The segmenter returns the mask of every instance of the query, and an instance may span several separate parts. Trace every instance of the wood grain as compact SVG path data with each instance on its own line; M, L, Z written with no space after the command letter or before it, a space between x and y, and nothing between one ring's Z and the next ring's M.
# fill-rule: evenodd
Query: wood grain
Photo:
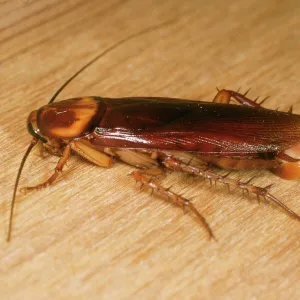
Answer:
M252 299L299 299L300 261L299 240L300 224L272 206L263 203L258 205L254 197L244 197L239 191L228 193L221 185L211 188L206 181L193 179L181 174L172 173L161 180L165 186L172 185L175 192L183 192L186 197L193 197L193 203L206 216L219 242L209 242L206 233L191 213L183 215L181 210L160 198L140 190L128 175L133 168L120 163L107 170L96 167L76 156L72 157L61 179L54 185L40 192L18 197L15 215L12 240L8 245L5 241L11 196L18 166L30 139L26 130L25 121L29 112L45 104L62 83L94 56L118 41L148 27L172 21L144 35L132 40L111 52L87 70L63 91L59 99L89 95L113 97L138 96L160 96L210 100L215 94L215 87L245 90L252 86L251 97L271 95L265 106L287 110L292 103L296 113L300 113L300 8L299 1L244 0L240 1L154 1L148 0L74 1L13 0L0 2L1 120L1 185L0 294L2 299ZM291 208L300 213L299 195L300 189L299 182L284 181L265 171L257 172L233 172L233 177L246 179L255 176L255 183L260 185L275 184L272 192ZM29 158L21 179L21 186L35 184L46 178L54 167L58 157L40 158L36 150Z

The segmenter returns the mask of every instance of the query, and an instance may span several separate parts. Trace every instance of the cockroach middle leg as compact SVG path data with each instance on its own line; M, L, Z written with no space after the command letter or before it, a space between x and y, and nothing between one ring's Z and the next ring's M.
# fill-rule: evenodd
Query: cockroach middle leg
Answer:
M217 240L216 239L209 225L206 220L195 207L190 201L162 186L151 177L151 176L144 174L144 172L148 173L147 170L143 171L139 170L140 171L135 171L131 174L137 183L138 182L139 182L156 192L164 196L175 204L183 208L184 211L187 208L191 210L199 219L205 228L208 231L210 238Z
M64 149L63 152L63 153L57 164L53 174L51 175L49 179L42 183L38 185L31 187L26 187L21 189L22 192L29 192L29 191L42 189L52 184L57 178L60 172L62 172L63 168L67 161L69 157L71 151L71 147L70 144L67 144Z
M244 94L242 94L238 92L235 91L222 89L223 90L218 90L218 92L214 98L213 101L215 103L220 103L229 104L232 97L242 105L244 106L259 107L263 104L268 97L267 97L260 102L259 103L255 102L259 99L252 100L246 97L247 94L249 90Z
M293 211L271 194L268 192L270 185L264 188L252 185L248 182L244 182L230 178L226 174L225 176L216 174L210 170L206 170L200 169L196 167L188 165L175 158L167 157L162 160L162 162L167 168L203 177L204 178L216 183L219 182L230 187L234 189L239 189L248 193L252 193L256 195L270 201L270 202L275 204L280 207L288 214L292 217L300 221L300 216Z

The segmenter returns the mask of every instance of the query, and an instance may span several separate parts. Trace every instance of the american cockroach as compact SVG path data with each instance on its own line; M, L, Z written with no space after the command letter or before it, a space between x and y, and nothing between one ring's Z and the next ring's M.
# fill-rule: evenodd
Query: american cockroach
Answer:
M21 162L16 181L12 200L7 241L11 238L12 220L17 188L25 161L34 146L39 143L50 152L61 155L53 174L48 180L36 186L23 188L24 191L38 190L53 184L62 170L72 150L100 167L111 167L117 159L137 168L130 175L138 182L164 196L184 209L188 208L198 217L213 239L214 235L205 219L190 201L159 184L153 177L169 169L201 177L213 182L218 182L230 188L239 189L253 194L279 206L290 216L300 221L300 216L268 192L270 187L259 187L247 182L240 181L214 172L209 166L213 165L227 169L268 169L280 177L287 179L300 179L300 115L263 108L256 100L252 101L244 94L230 90L219 90L212 102L204 102L170 98L148 97L108 98L98 97L80 97L52 103L66 85L85 69L102 56L129 40L158 27L152 27L117 43L96 57L74 75L57 91L48 104L30 113L27 122L28 132L34 137ZM239 104L230 104L231 99L236 100ZM203 164L190 163L195 160Z

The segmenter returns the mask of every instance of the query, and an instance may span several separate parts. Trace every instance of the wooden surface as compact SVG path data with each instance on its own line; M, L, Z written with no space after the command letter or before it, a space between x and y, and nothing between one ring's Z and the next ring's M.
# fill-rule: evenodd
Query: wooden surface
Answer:
M62 177L55 185L40 192L18 197L14 220L12 240L9 244L4 241L7 230L10 201L17 169L30 139L26 129L26 119L29 112L47 103L58 87L90 59L118 41L143 29L170 21L159 28L130 41L106 55L65 89L58 99L89 95L113 97L138 96L162 96L204 100L211 100L215 94L215 87L247 90L251 86L250 96L271 96L264 106L286 110L292 103L296 113L300 113L300 1L153 1L149 0L109 1L56 1L13 0L0 2L1 126L1 192L0 295L4 299L299 299L300 261L299 224L271 205L257 203L254 197L243 197L239 191L228 193L221 185L211 189L208 182L173 173L161 179L164 185L174 185L173 190L193 198L196 207L206 216L219 242L210 242L205 231L190 213L183 215L182 210L145 191L140 191L128 175L133 169L121 163L108 170L96 167L76 156L72 156ZM260 185L275 184L271 192L300 214L299 182L290 182L279 179L267 171L251 172L233 172L232 176L246 180L255 175L255 183ZM34 151L28 160L23 173L20 186L35 184L48 177L58 157L39 158L38 151Z

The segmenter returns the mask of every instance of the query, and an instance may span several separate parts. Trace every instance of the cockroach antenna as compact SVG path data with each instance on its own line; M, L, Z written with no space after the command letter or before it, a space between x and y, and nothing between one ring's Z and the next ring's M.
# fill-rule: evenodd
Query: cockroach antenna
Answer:
M94 58L79 70L62 85L53 96L49 102L48 103L48 104L52 103L64 88L75 78L82 72L87 68L90 66L99 59L118 47L127 42L135 38L150 32L158 29L169 24L174 23L175 20L170 20L168 21L155 26L149 27L141 31L123 39L119 40L119 41L108 48Z
M206 220L189 200L178 194L165 188L154 180L153 176L161 174L166 169L193 175L208 180L211 184L220 183L229 188L238 189L265 199L283 209L288 215L300 221L300 216L269 193L268 186L264 188L223 175L218 174L209 168L209 164L217 165L225 169L238 168L244 169L259 168L269 169L282 178L291 179L300 178L300 161L296 149L300 143L300 133L294 128L300 128L300 115L264 109L260 104L233 90L219 90L212 103L193 100L158 97L129 97L121 98L91 97L80 97L53 102L59 94L69 83L89 66L109 52L128 41L173 22L169 21L159 25L150 27L118 41L95 57L64 83L50 100L48 105L44 105L40 110L31 112L28 118L27 128L33 138L21 162L15 184L11 207L7 240L11 238L13 215L17 190L23 168L32 149L38 142L61 151L61 155L51 176L45 181L37 185L24 188L25 191L38 190L53 184L66 163L72 150L100 167L110 167L117 159L139 169L131 173L132 178L141 184L166 198L174 204L192 211L199 219L211 238L215 239L213 233ZM186 163L185 158L193 156L199 157L207 167ZM240 105L230 105L231 99L236 100ZM291 152L295 158L288 156ZM129 118L135 122L128 122Z
M138 37L165 26L170 25L175 22L175 19L172 19L157 25L152 26L140 31L125 38L120 40L105 50L95 57L80 69L72 76L57 90L48 103L51 104L57 97L64 88L74 79L87 68L97 61L99 59L120 46ZM34 137L31 142L26 152L25 153L20 165L15 183L13 195L11 203L9 222L7 237L7 242L9 242L11 238L12 226L14 208L17 190L18 185L23 168L26 160L34 146L40 141L45 142L47 141L42 137L33 132L30 133L35 136Z
M15 203L17 189L20 177L22 171L26 160L31 151L38 141L38 139L34 137L31 142L29 146L22 159L18 172L14 187L13 197L12 197L10 213L9 222L9 224L7 236L7 242L9 242L11 237L12 226L13 214Z

